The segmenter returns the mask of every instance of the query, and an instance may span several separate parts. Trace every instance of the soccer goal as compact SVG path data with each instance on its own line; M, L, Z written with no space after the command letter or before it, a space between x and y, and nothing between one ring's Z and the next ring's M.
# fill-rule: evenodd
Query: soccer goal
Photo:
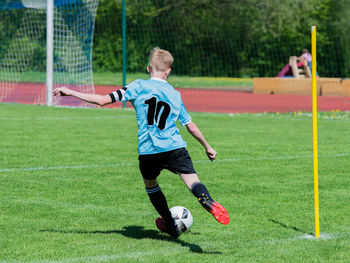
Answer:
M92 70L92 48L95 18L99 0L0 0L0 102L28 103L54 105L81 106L89 105L71 97L52 97L52 89L59 86L66 86L81 92L94 93Z

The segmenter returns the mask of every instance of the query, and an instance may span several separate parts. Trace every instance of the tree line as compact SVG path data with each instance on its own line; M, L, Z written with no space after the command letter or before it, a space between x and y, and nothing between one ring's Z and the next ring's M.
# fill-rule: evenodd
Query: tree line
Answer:
M173 70L179 75L210 76L250 77L263 76L275 76L288 61L290 55L300 55L303 48L311 49L311 25L317 25L317 51L318 71L321 76L334 77L345 77L350 75L350 52L349 48L350 20L350 0L218 0L214 1L206 0L127 0L126 4L127 8L127 70L133 72L143 72L147 64L148 53L154 45L171 51L175 58ZM121 20L122 16L121 1L101 0L97 14L93 54L94 70L122 71L122 55Z
M292 55L300 55L303 48L311 49L311 25L317 25L317 58L319 75L327 77L350 77L350 0L201 0L126 0L127 28L127 72L145 72L149 51L155 46L170 50L175 59L173 70L174 74L194 76L261 77L276 76ZM122 71L122 0L100 0L96 16L93 45L93 71ZM19 23L24 10L17 10L10 15L0 12L0 29L2 41L0 43L0 61L4 58L11 39L19 25L12 21ZM45 34L39 39L35 40L23 37L22 41L28 41L28 45L35 46L35 60L30 67L35 70L45 63ZM41 18L45 22L45 12Z

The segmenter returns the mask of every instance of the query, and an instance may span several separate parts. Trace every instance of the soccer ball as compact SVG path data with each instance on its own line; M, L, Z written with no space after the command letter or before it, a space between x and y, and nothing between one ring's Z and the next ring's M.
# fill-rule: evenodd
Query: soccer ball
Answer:
M184 207L180 206L175 206L170 209L171 214L175 221L176 225L178 225L182 232L182 233L189 229L192 226L193 222L193 217L188 209Z

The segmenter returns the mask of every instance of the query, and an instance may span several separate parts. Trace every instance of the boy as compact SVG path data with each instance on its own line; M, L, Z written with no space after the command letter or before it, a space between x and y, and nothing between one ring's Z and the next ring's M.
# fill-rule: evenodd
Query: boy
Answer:
M86 94L73 91L64 87L55 89L52 94L64 96L73 96L87 102L103 106L118 101L130 101L136 110L138 129L138 138L139 166L150 201L161 217L156 219L156 225L159 230L177 238L182 232L181 226L177 226L170 213L166 199L157 182L157 178L163 168L178 174L203 207L212 214L217 221L223 224L229 224L229 217L226 209L212 199L206 187L200 182L192 163L190 156L185 148L186 144L179 133L175 121L179 120L181 125L185 125L189 133L202 144L208 157L212 162L216 157L216 152L206 141L201 132L192 121L182 102L180 93L167 83L173 61L172 55L168 51L157 48L151 50L147 70L152 78L145 80L139 79L124 87L108 95Z

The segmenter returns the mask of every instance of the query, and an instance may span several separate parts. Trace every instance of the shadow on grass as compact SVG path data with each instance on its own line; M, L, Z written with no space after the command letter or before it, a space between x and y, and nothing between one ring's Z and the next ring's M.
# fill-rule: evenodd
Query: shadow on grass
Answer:
M144 229L144 226L136 226L132 225L130 226L124 226L122 230L94 230L90 231L78 230L56 230L52 229L40 230L40 232L64 233L69 234L73 233L78 234L120 234L124 236L129 238L140 239L146 239L144 238L173 242L180 245L184 247L188 247L191 252L203 254L220 254L222 253L217 251L209 252L203 251L199 245L193 244L177 239L172 238L159 233L158 231Z
M301 229L294 226L289 226L283 223L273 219L267 219L271 222L281 226L287 229L291 229L297 232L298 232L309 235L314 236L314 234Z

